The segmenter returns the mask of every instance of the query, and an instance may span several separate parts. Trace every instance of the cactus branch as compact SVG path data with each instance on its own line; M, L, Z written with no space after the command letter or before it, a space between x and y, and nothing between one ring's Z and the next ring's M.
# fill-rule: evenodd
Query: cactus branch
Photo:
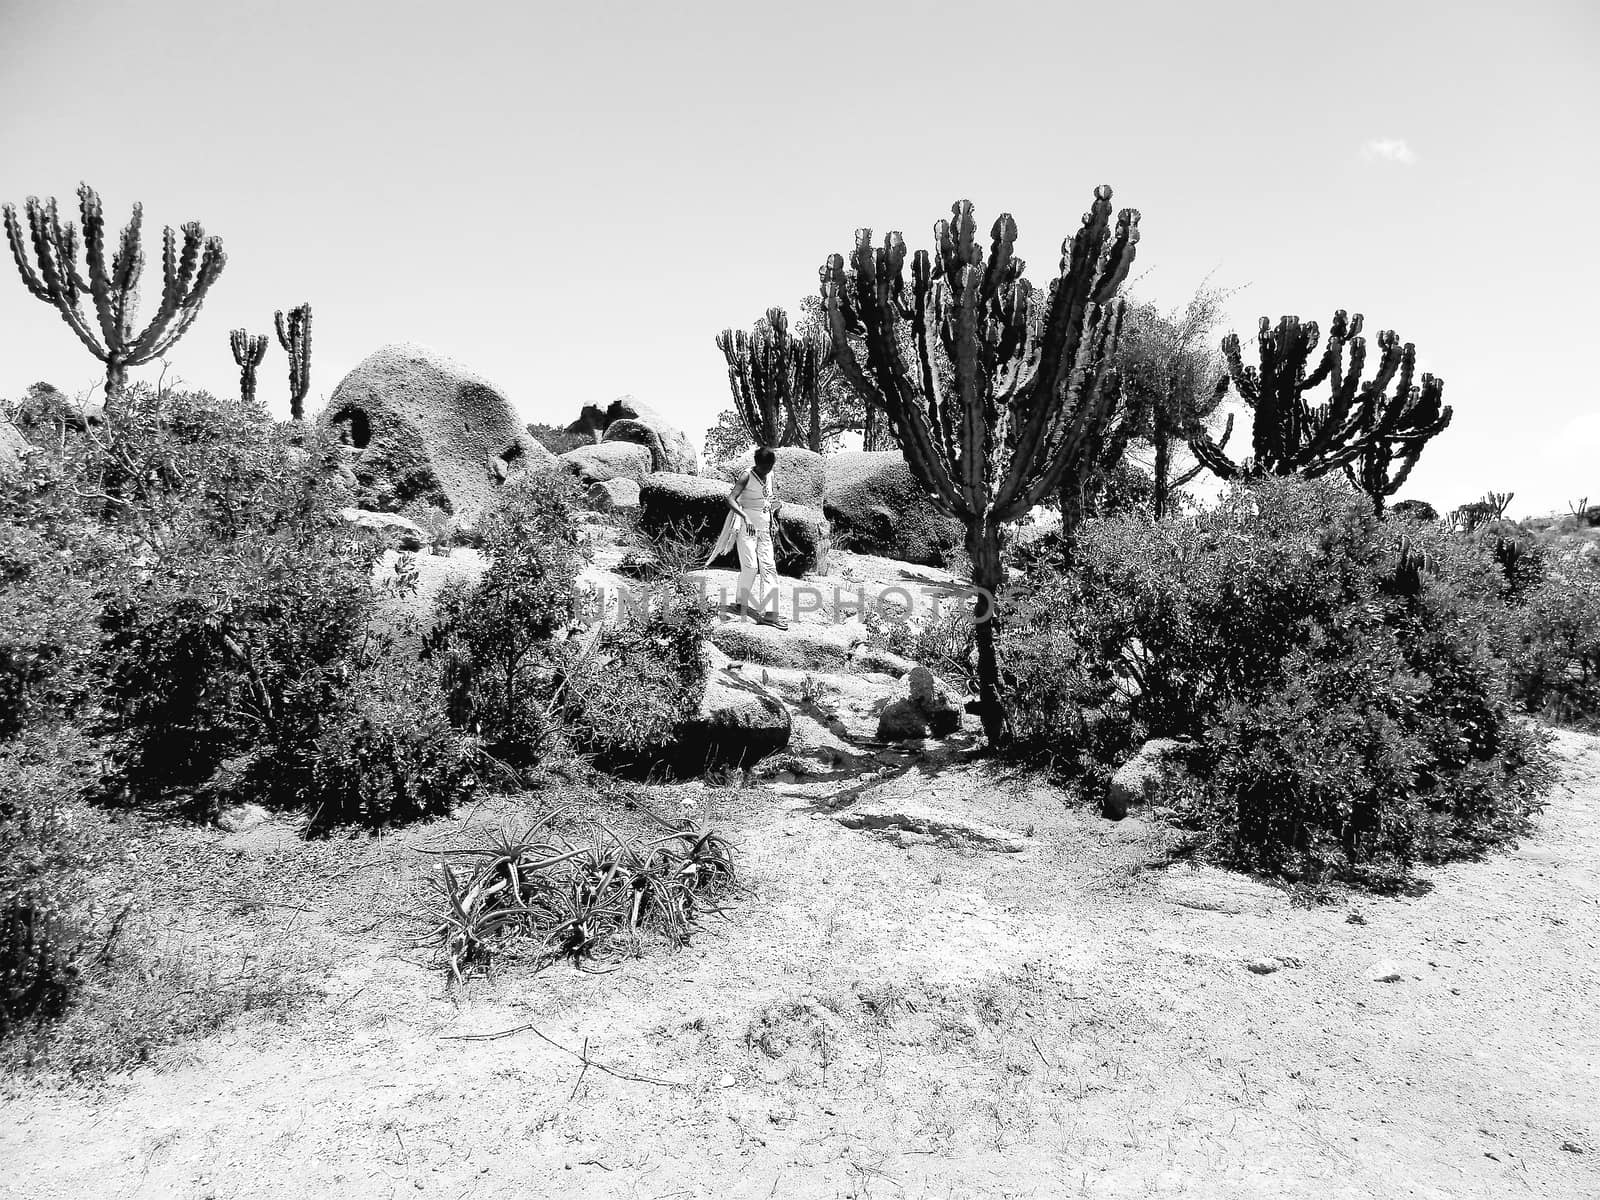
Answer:
M821 414L821 370L831 351L826 334L791 337L785 310L775 307L767 310L765 321L750 332L725 330L715 339L727 362L729 381L737 411L751 438L760 446L804 446L819 453L822 449Z
M85 273L78 268L79 230L71 222L61 223L56 199L28 198L23 208L29 232L26 242L15 205L5 205L3 212L7 238L24 285L37 299L53 305L86 348L107 367L107 400L115 400L126 387L127 369L159 358L190 327L226 261L220 238L207 238L197 222L183 225L184 245L179 254L173 229L166 227L163 240L163 289L158 312L141 333L135 333L139 283L145 263L141 240L142 207L136 203L108 264L105 220L100 198L86 183L78 188ZM85 293L93 305L93 318L83 310Z

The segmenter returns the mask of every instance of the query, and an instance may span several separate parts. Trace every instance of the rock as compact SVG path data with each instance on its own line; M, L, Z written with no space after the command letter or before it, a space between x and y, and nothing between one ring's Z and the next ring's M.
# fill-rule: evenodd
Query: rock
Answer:
M216 818L217 825L226 832L235 833L255 828L267 822L270 818L268 811L259 805L247 803L233 806L223 809Z
M1124 819L1132 806L1162 802L1171 783L1186 771L1184 758L1191 749L1191 744L1174 739L1161 738L1148 740L1133 757L1119 767L1112 777L1103 808L1104 815L1114 820Z
M687 536L711 542L718 535L727 516L729 485L724 481L680 473L659 472L648 475L640 483L639 525L647 533L662 533L675 528ZM819 555L825 568L831 540L830 530L815 511L796 505L781 508L778 523L791 551L774 546L779 574L796 577L816 568ZM737 570L737 552L731 551L715 564Z
M1274 973L1280 969L1280 964L1273 959L1263 958L1250 961L1245 964L1247 970L1259 975L1264 975Z
M819 508L785 501L780 505L775 526L779 539L775 554L779 561L780 572L796 576L823 575L828 572L831 549L831 525Z
M961 728L963 711L955 702L949 690L924 666L915 666L908 675L910 698L926 719L929 730L934 737L945 737Z
M1367 977L1371 982L1386 983L1395 983L1402 982L1406 976L1405 965L1394 960L1385 959L1372 964L1367 970Z
M486 380L430 348L404 344L385 346L362 361L341 381L317 421L351 446L361 508L387 512L403 512L431 504L451 514L488 505L498 484L518 470L554 466L554 456L529 435L504 394Z
M378 593L372 619L374 633L393 638L393 653L402 657L420 654L423 636L433 628L437 618L436 603L444 589L459 581L467 586L479 582L488 567L489 561L476 549L461 548L448 555L419 555L410 561L417 574L417 586L414 592L399 591L385 585L394 579L399 556L395 551L386 552L374 566L373 581Z
M931 838L943 843L1002 853L1022 853L1027 845L1025 840L1005 830L977 819L947 811L917 799L902 797L876 797L868 793L852 808L834 818L846 828L886 832L898 840L908 834Z
M776 497L780 500L822 510L825 503L825 459L823 455L800 447L778 447L776 451L776 463L774 471L777 481ZM716 468L715 475L731 484L743 472L753 468L754 448L740 456L726 460Z
M858 670L869 673L881 673L899 678L907 675L918 666L914 661L897 654L862 643L851 648L849 657L851 662Z
M696 475L699 469L698 455L684 434L653 409L628 395L612 401L606 411L604 441L634 442L649 447L653 458L652 470Z
M350 508L346 508L341 511L341 517L352 524L379 534L387 547L407 551L420 551L430 538L418 524L397 514Z
M880 740L893 741L920 739L929 733L928 719L919 706L910 697L900 697L888 703L879 714L877 736Z
M679 777L700 775L714 769L754 767L761 759L787 748L791 731L791 718L785 705L763 685L727 668L712 670L697 716L684 723L674 733L673 741L660 765Z
M827 458L824 511L833 526L835 540L843 549L926 565L940 565L951 551L963 545L963 529L957 521L938 512L898 451L863 451L835 453Z
M562 467L575 475L586 485L619 478L640 482L652 471L652 455L647 447L633 443L620 441L579 447L561 454L558 460Z
M581 434L590 437L595 443L599 443L603 436L606 425L605 411L597 405L587 404L582 407L579 417L564 429L568 434Z
M713 623L711 634L712 643L734 660L769 666L818 672L844 671L849 661L850 629L845 626L794 622L787 631L745 620L729 620Z
M635 480L623 478L615 478L591 483L587 489L586 495L591 507L597 512L635 511L639 508L640 487Z

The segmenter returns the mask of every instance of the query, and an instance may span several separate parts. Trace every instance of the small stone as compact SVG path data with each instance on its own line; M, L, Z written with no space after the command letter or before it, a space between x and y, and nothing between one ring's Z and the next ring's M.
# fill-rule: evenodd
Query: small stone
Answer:
M217 825L226 832L240 832L254 828L267 822L271 817L264 808L256 804L241 804L224 809L217 817Z
M1265 975L1273 973L1280 969L1280 965L1275 959L1261 958L1246 963L1246 968L1253 973L1260 975Z
M1393 983L1402 982L1404 978L1401 965L1391 960L1380 960L1368 969L1367 976L1370 981L1382 983Z
M736 1081L735 1076L731 1073L725 1073L719 1081L720 1088L729 1088L735 1086Z

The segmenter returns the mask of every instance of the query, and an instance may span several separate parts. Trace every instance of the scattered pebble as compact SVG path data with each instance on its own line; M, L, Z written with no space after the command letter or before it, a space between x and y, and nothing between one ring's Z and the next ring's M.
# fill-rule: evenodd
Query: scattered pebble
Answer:
M1260 958L1249 962L1245 964L1248 970L1259 975L1266 975L1278 971L1280 965L1276 960L1268 958Z
M718 1085L723 1088L729 1088L734 1086L736 1082L735 1076L731 1073L726 1073L721 1078Z

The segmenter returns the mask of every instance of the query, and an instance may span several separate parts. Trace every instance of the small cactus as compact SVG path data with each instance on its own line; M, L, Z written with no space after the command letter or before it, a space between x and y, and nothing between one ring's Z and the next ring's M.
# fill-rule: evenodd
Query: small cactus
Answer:
M289 376L291 418L296 421L304 420L304 401L309 389L309 371L311 352L311 326L312 312L309 303L304 303L285 314L282 310L275 313L275 327L280 346L288 353L290 361Z
M256 397L256 371L264 356L268 340L266 335L253 335L242 328L230 332L230 344L235 362L240 368L240 398L247 404L254 404Z

